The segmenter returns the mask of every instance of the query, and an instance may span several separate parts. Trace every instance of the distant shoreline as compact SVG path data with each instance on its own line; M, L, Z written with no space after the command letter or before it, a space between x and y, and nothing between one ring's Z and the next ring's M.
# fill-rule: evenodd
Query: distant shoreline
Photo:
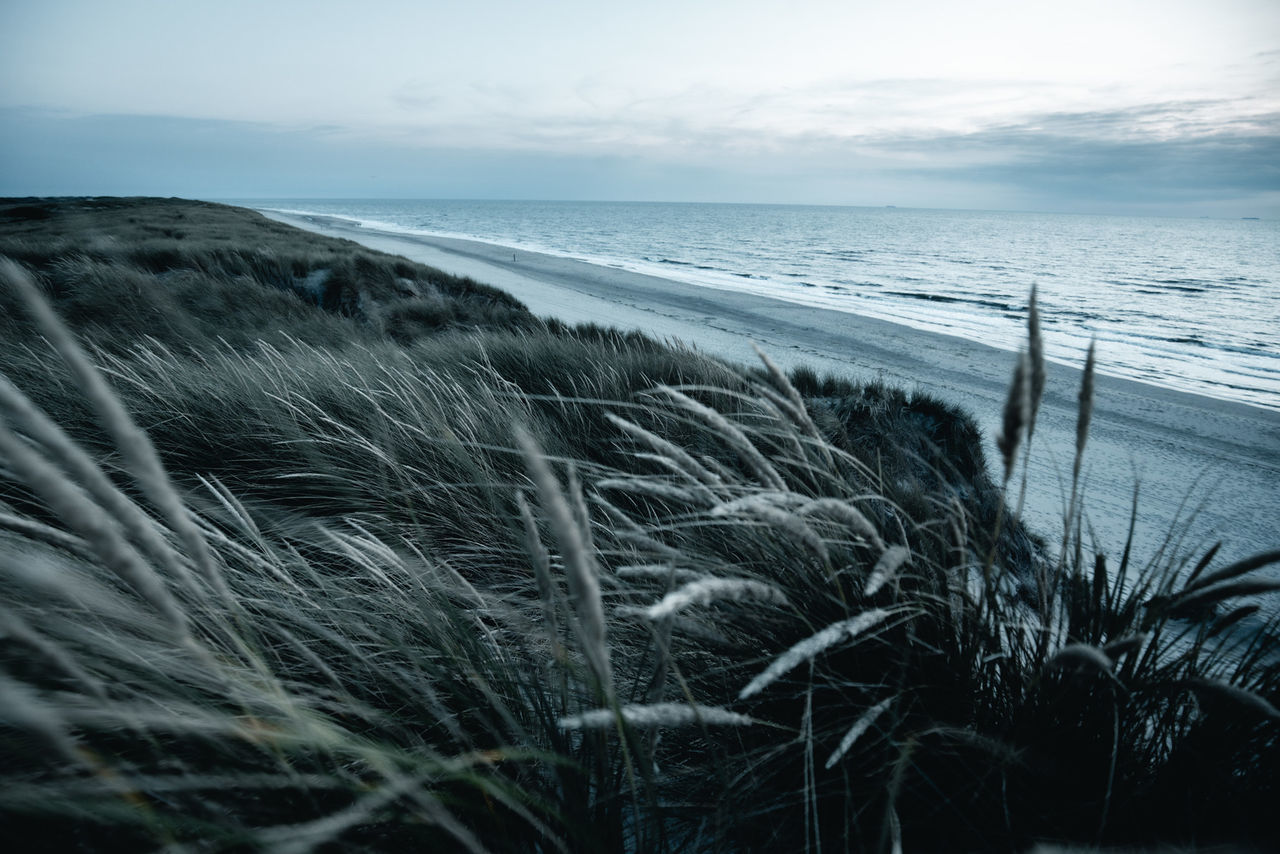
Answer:
M1220 268L1213 259L1227 250L1201 226L1182 226L1180 230L1139 222L1135 231L1057 220L990 218L907 218L901 223L873 214L848 219L798 213L783 216L762 205L732 215L704 206L688 214L619 203L595 212L593 205L532 203L349 201L262 200L261 206L298 216L321 215L370 231L480 241L722 290L731 290L876 318L1016 352L1024 342L1025 301L1032 285L1040 285L1050 362L1079 366L1091 339L1099 341L1099 373L1280 412L1275 333L1261 321L1275 305L1264 284L1274 277L1265 250L1275 235L1269 230L1225 227L1233 261ZM907 236L938 231L938 246L916 246ZM1264 252L1255 270L1242 265L1245 252ZM1142 248L1160 246L1180 246L1173 254L1144 254ZM992 238L996 233L1016 242L1016 250Z
M972 412L988 435L988 459L995 459L991 442L1014 362L1012 353L963 339L854 314L683 283L619 269L472 240L380 231L336 217L263 213L299 227L352 240L503 288L541 315L639 329L660 338L678 338L711 353L746 364L754 361L753 340L785 368L806 364L820 371L888 382L933 393ZM1138 555L1152 555L1170 530L1186 536L1184 547L1198 550L1229 534L1222 551L1224 560L1277 546L1272 519L1280 512L1280 412L1113 377L1099 376L1097 407L1086 456L1091 517L1103 550L1118 557L1128 526L1135 470L1141 483ZM1026 518L1051 541L1060 530L1061 497L1055 489L1074 443L1079 369L1053 364L1037 430ZM1202 472L1210 483L1217 479L1229 482L1217 490L1193 524L1186 525L1184 502ZM1190 504L1206 493L1202 483Z

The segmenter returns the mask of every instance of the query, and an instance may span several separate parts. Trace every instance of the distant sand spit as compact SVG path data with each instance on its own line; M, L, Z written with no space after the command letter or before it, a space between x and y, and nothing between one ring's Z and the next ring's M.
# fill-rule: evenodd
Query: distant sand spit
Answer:
M613 268L476 241L375 231L341 219L263 212L283 222L356 242L503 288L540 315L640 330L660 338L677 338L710 353L745 364L757 361L751 346L754 341L786 368L806 364L817 370L864 380L879 378L896 385L928 391L975 414L989 438L994 434L1014 362L1014 354L955 337L927 332L876 319L742 293L697 286ZM1171 533L1184 550L1200 550L1223 538L1221 561L1280 546L1280 412L1100 375L1086 458L1087 514L1102 550L1118 561L1127 531L1135 478L1141 489L1135 559L1149 559ZM1052 543L1061 529L1063 496L1073 450L1080 370L1052 364L1036 430L1025 518ZM988 446L988 460L996 459L993 445Z

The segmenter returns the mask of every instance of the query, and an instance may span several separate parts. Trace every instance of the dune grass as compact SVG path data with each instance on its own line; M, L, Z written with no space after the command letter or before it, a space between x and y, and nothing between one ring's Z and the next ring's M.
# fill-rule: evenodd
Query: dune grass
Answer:
M1004 437L1009 464L992 484L972 421L931 399L763 366L749 371L633 335L527 319L486 329L445 327L403 341L366 320L299 303L306 322L333 323L334 338L174 342L89 331L89 373L74 348L48 349L60 332L26 319L42 298L20 296L31 274L62 308L48 268L27 259L2 271L14 335L3 344L10 383L0 388L0 727L3 833L55 848L140 848L565 851L1025 850L1035 845L1273 845L1280 756L1280 670L1275 617L1258 630L1258 595L1280 587L1260 574L1280 553L1217 567L1212 555L1110 558L1092 552L1080 522L1088 495L1077 496L1055 553L1024 532L1005 498L1015 489L1036 392L1014 386Z
M539 325L526 308L503 291L338 239L323 237L274 222L251 210L177 199L0 199L0 252L38 272L49 297L72 327L98 347L127 349L146 337L183 350L224 341L240 348L252 348L260 339L278 343L286 336L313 344L386 337L404 342L445 329L512 329ZM0 302L0 332L22 334L10 326L24 317L16 305Z

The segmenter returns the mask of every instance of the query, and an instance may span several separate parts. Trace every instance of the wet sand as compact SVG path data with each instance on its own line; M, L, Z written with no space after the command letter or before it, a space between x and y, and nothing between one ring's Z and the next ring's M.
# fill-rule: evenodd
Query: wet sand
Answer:
M987 436L987 455L995 473L997 457L993 441L1015 360L1015 354L952 336L927 332L869 317L659 278L614 268L475 241L377 231L337 218L268 213L280 221L359 243L497 286L516 296L538 315L641 330L660 338L675 338L733 362L754 363L753 341L785 368L806 364L820 371L862 380L877 379L933 394L974 414ZM1127 534L1135 480L1141 488L1134 560L1152 559L1166 542L1197 554L1220 538L1224 543L1218 563L1280 545L1280 412L1195 395L1128 380L1098 376L1093 420L1085 457L1086 513L1101 549L1118 562ZM1080 370L1052 363L1035 435L1024 518L1052 544L1060 537L1062 512L1074 451Z

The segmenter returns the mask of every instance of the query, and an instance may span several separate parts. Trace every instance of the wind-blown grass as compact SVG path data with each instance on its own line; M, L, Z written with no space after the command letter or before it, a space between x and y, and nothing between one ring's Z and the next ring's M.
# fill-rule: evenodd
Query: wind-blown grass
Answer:
M1259 572L1280 559L1276 551L1221 568L1169 557L1145 564L1072 548L1052 557L1029 540L989 482L969 425L929 400L772 369L751 373L632 336L548 327L425 336L408 346L364 335L327 346L284 340L273 346L212 345L186 354L152 341L89 351L132 422L145 429L178 489L182 519L133 482L144 466L97 427L75 375L55 365L35 338L6 346L14 383L0 397L6 440L0 464L0 667L0 806L8 834L57 848L205 847L282 849L639 850L1025 849L1040 841L1083 846L1275 842L1270 808L1280 791L1280 673L1274 617L1258 630L1255 595L1277 587ZM184 524L208 546L203 563Z

